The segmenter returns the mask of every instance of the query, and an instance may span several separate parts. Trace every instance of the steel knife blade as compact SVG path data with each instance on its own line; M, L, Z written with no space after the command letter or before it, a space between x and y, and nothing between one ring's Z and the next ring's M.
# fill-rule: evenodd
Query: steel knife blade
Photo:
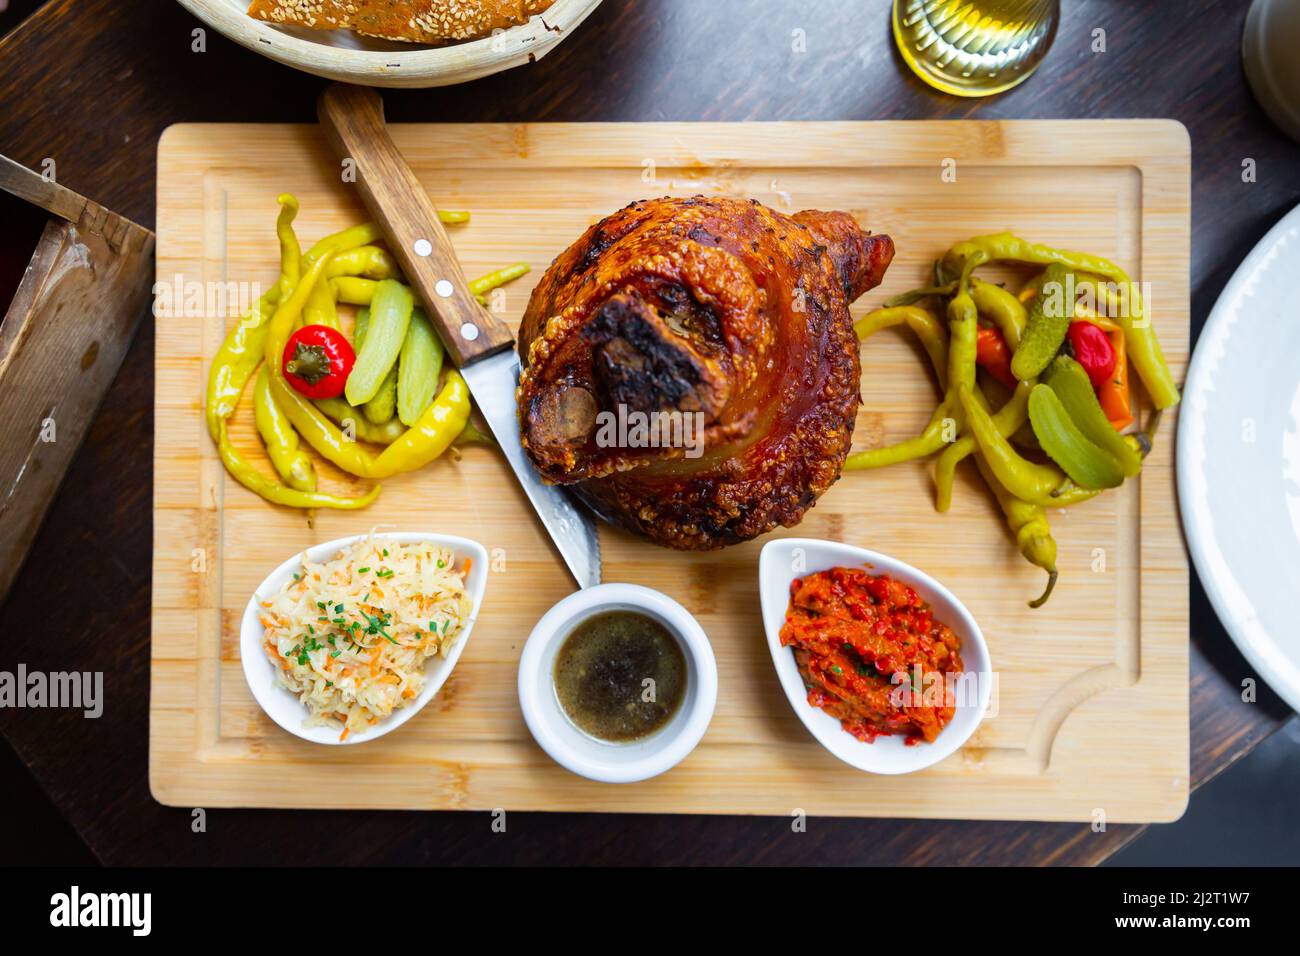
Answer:
M513 349L472 362L461 370L472 394L522 488L580 587L584 588L599 584L601 579L601 561L599 540L593 520L561 487L544 483L522 448L515 395L521 365Z
M374 90L334 83L321 94L317 111L325 134L340 156L355 165L357 192L383 230L388 246L426 311L450 357L458 367L526 495L579 585L584 588L600 583L600 548L594 522L560 487L544 484L522 447L515 398L520 366L514 350L514 334L500 317L482 307L472 293L431 197L394 143L385 124L382 101Z

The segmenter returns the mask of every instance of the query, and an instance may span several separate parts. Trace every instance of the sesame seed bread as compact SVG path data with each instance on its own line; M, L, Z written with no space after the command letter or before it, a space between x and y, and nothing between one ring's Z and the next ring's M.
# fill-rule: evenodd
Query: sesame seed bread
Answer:
M545 11L554 0L252 0L248 14L266 22L327 30L350 29L362 35L416 43L439 44L475 39L487 36L497 29L505 29L525 23L530 16Z

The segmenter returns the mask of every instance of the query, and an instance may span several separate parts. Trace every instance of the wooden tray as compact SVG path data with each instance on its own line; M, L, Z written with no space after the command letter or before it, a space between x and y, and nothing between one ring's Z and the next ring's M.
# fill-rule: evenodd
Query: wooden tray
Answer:
M1176 512L1170 414L1140 480L1055 517L1062 582L1047 608L1032 612L1024 602L1041 590L1042 574L1022 562L974 468L962 468L951 513L934 513L930 477L923 463L844 476L793 533L873 547L924 568L949 585L981 620L998 674L997 709L963 750L932 770L905 777L873 777L840 764L804 731L778 685L760 625L756 587L758 542L708 554L678 555L602 527L605 581L636 581L669 593L697 615L715 647L721 680L717 711L701 746L675 770L648 782L618 787L590 782L559 769L531 740L518 708L515 670L523 642L540 615L573 585L502 461L484 448L385 483L380 499L365 512L320 512L312 529L301 514L268 505L226 477L201 418L207 364L232 319L211 313L205 318L158 318L156 329L155 524L150 779L154 796L168 805L745 813L1165 822L1182 814L1188 794L1188 583ZM505 309L516 323L541 272L589 223L639 197L702 193L754 197L780 210L844 209L895 238L899 253L884 286L857 303L855 315L926 278L932 259L960 237L1010 228L1032 239L1109 255L1150 286L1152 312L1167 356L1180 379L1188 353L1189 143L1184 127L1166 121L873 122L869 123L436 125L395 126L394 137L441 207L472 209L473 223L451 231L469 276L521 259L535 271L507 291ZM238 658L238 621L249 594L266 573L298 548L375 527L462 533L485 543L496 562L473 640L439 696L401 731L358 747L321 749L283 733L262 714L247 689ZM275 196L286 189L302 199L298 232L305 242L366 217L317 130L311 126L187 125L169 128L159 146L158 278L161 283L251 281L267 287L276 279ZM855 445L900 439L918 430L937 399L920 353L905 337L888 333L864 346L863 407ZM261 460L249 409L236 415L233 438ZM323 485L347 487L327 465Z

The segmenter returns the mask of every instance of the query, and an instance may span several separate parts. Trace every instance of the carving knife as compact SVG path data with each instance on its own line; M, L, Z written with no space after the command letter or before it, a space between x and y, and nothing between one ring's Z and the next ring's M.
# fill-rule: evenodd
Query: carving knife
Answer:
M390 247L463 377L526 495L580 587L600 584L600 544L593 521L560 487L544 484L522 449L515 396L520 366L509 327L475 300L430 197L396 147L386 129L381 97L371 89L334 83L325 90L318 103L318 115L325 132L340 157L355 164L356 185L367 208L383 228Z

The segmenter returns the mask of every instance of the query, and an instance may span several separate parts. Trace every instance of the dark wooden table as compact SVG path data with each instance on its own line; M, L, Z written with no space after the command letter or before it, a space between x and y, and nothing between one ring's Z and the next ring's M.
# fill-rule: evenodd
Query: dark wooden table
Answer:
M206 833L192 833L190 811L156 805L147 786L153 335L147 319L0 615L0 669L103 670L107 700L103 718L91 722L68 710L0 710L0 731L53 804L103 863L948 863L1099 863L1141 833L1142 827L1114 826L1099 834L1082 825L813 819L802 835L786 819L512 814L505 834L494 834L488 814L210 811ZM968 102L935 94L905 71L891 44L886 0L607 0L576 34L538 64L460 87L386 95L393 121L718 120L1072 117L1176 117L1188 126L1193 143L1193 322L1198 330L1223 285L1250 246L1300 198L1300 149L1273 128L1248 94L1238 56L1245 0L1070 0L1057 40L1040 72L1022 87L994 99ZM196 20L166 0L53 0L0 45L0 152L33 166L55 157L61 182L151 227L154 221L155 150L160 131L178 121L309 122L321 83L238 48L209 30L206 53L191 52ZM1257 704L1241 702L1241 681L1252 675L1218 623L1198 583L1192 585L1191 731L1193 787L1221 772L1276 729L1288 710L1265 691ZM1107 53L1091 52L1096 28L1105 29ZM1256 161L1257 182L1242 182L1242 162ZM806 53L793 52L795 29L805 31Z

